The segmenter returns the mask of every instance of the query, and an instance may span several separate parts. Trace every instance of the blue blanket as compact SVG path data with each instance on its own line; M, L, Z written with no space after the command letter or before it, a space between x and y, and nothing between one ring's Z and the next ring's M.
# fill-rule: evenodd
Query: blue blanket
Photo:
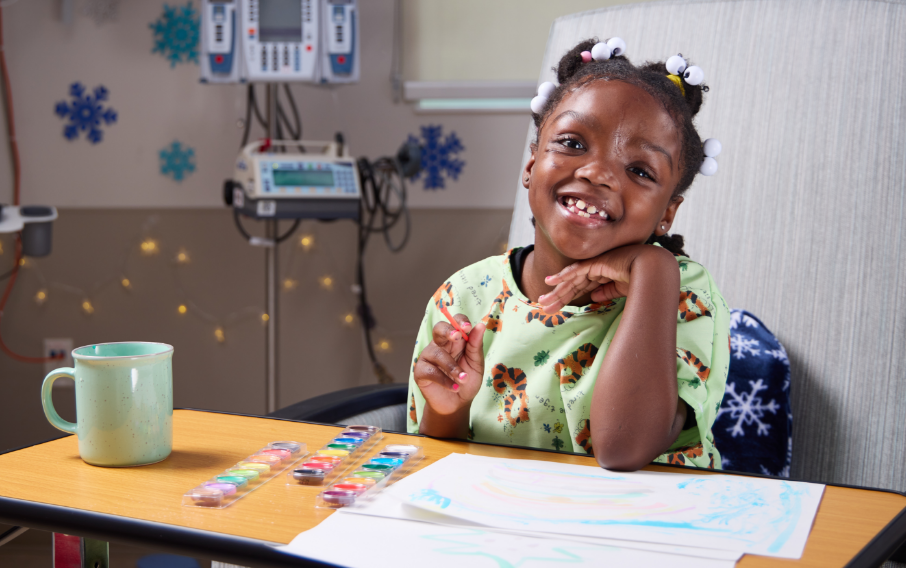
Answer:
M790 367L786 351L774 335L754 316L745 310L733 309L731 313L731 358L725 394L713 430L715 442L722 456L723 469L785 477L789 477L792 447L792 416L790 400Z

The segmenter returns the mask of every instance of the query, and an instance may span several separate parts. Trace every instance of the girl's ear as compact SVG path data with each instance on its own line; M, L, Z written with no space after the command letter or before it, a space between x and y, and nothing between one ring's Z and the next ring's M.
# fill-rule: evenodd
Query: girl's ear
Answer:
M677 196L673 198L665 211L654 232L656 235L661 236L667 234L671 227L678 209L681 204L685 199L681 196Z
M525 166L522 177L522 183L524 188L529 189L532 171L534 165L535 159L535 150L532 146L530 156Z

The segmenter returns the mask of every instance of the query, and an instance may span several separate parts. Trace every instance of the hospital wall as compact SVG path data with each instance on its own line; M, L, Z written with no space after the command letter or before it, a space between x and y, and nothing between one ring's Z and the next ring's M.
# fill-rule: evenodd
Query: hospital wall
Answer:
M152 49L151 23L161 16L163 1L122 1L115 21L98 24L78 11L71 25L60 22L58 1L32 0L3 8L4 28L22 162L22 203L52 204L60 209L51 256L33 260L21 271L2 318L3 340L16 352L39 356L44 338L69 337L76 346L97 342L133 340L164 341L174 345L175 405L247 413L264 413L264 328L256 311L265 308L264 253L241 239L221 198L222 181L229 176L242 134L238 121L244 116L245 86L199 84L196 64L171 65ZM423 181L410 184L411 237L403 251L391 254L379 234L372 239L366 257L369 296L377 322L374 340L388 340L390 349L377 355L398 382L407 380L414 338L430 294L453 271L504 249L529 117L527 113L479 114L423 114L407 102L394 102L390 79L394 31L393 0L361 0L362 76L358 84L330 88L293 84L306 139L329 139L342 130L354 156L391 156L409 135L420 136L421 126L437 125L462 140L464 168L456 181L447 177L444 189L425 189ZM306 220L297 234L314 234L316 246L306 252L291 241L280 249L281 276L297 281L297 288L280 292L280 406L334 390L376 382L358 325L346 326L341 318L354 309L355 226L349 220L326 224ZM405 77L423 80L457 80L473 69L475 79L534 79L546 39L546 27L557 14L593 7L588 1L553 12L541 1L535 11L519 10L517 2L501 2L491 19L506 18L512 44L524 28L526 46L501 51L500 38L491 34L483 53L478 33L457 60L455 36L431 43L440 30L470 25L441 1L403 1L403 16L408 22L403 60ZM0 450L43 440L57 433L44 419L39 400L44 366L17 362L0 354ZM119 113L117 123L103 127L103 140L97 144L63 138L64 121L53 112L76 80L90 89L103 84L110 93L108 105ZM195 149L197 169L179 183L159 172L158 151L176 140ZM7 137L0 135L0 203L12 202L12 178ZM74 418L73 391L56 387L54 395L65 418ZM0 235L0 273L10 265L15 251L11 235ZM225 326L225 342L216 341L213 330L230 315L248 308L253 315ZM140 254L140 239L155 238L161 251L152 257ZM182 248L190 255L190 264L176 265L173 255ZM200 308L180 316L176 306L187 303ZM319 277L332 276L333 290L321 288ZM88 298L95 312L87 316L81 305ZM39 305L34 296L46 289L47 300ZM434 67L428 48L438 48ZM131 290L119 283L128 276Z

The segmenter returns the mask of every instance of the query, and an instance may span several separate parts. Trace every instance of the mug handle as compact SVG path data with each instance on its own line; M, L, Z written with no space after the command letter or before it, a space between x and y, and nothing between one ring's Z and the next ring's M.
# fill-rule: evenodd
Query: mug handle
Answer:
M44 380L42 387L42 404L45 415L50 423L59 430L70 433L77 434L77 424L62 419L54 408L52 400L52 385L55 380L64 377L68 377L75 380L75 368L59 368L47 375Z

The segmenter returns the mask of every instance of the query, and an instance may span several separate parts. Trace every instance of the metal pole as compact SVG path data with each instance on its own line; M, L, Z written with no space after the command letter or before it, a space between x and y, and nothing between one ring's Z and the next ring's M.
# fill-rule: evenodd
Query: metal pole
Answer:
M269 317L266 323L266 412L271 413L278 409L278 371L277 367L278 351L278 334L277 327L278 305L278 289L277 285L278 269L278 260L276 239L278 234L277 219L270 219L266 221L266 238L273 242L272 246L265 248L266 306L267 313ZM267 115L268 131L267 136L272 140L277 139L277 99L278 85L274 83L267 83Z

